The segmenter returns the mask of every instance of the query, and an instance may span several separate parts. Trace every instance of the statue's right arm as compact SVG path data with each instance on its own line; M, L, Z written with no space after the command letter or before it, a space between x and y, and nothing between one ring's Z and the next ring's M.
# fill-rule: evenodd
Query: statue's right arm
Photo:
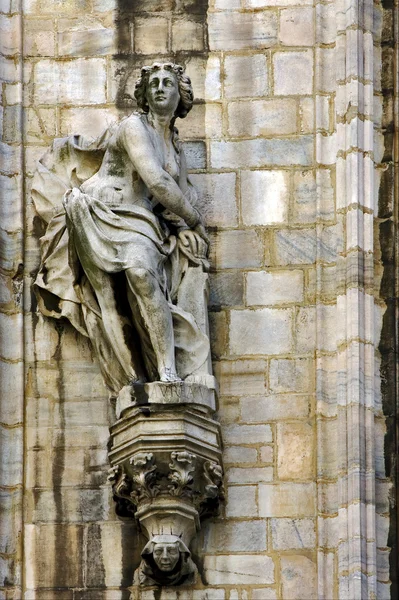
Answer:
M154 154L154 150L145 127L138 115L132 115L129 119L125 120L121 125L118 139L127 153L135 169L138 173L151 193L163 206L184 219L187 224L192 227L196 226L199 220L198 213L186 199L180 188L174 180L162 167L158 159Z

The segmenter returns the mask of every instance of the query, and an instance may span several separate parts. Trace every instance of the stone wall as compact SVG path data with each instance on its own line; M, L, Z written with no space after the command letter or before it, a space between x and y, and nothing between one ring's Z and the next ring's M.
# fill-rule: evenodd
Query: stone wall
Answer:
M28 195L35 164L54 137L75 133L94 135L133 108L132 85L141 65L160 58L182 61L193 81L197 102L180 129L211 237L211 328L214 369L220 384L219 415L223 427L226 503L220 518L206 524L193 550L203 577L193 592L184 591L183 600L289 600L309 598L390 598L389 550L394 544L395 511L393 496L395 405L395 252L396 212L392 150L394 110L392 7L370 2L289 0L26 0L22 5L5 0L0 5L1 28L10 34L1 43L3 75L2 189L6 192L1 208L1 421L2 473L0 503L8 515L0 535L1 597L33 599L114 600L127 598L142 541L134 524L117 520L106 478L108 429L113 417L90 345L67 324L44 318L37 311L30 287L39 266L39 237L45 232ZM22 332L22 286L24 282L24 328ZM159 598L150 591L141 600ZM22 221L22 198L25 206L24 235Z

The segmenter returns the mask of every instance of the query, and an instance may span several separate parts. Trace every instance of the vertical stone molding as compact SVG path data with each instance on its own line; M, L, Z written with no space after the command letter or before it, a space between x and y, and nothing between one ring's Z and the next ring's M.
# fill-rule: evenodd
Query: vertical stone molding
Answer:
M374 369L376 348L380 335L378 320L375 321L373 220L375 215L374 196L374 162L376 161L373 130L373 34L374 28L373 3L367 0L360 2L338 0L335 5L336 32L335 49L336 104L335 109L336 145L331 138L332 160L336 160L336 202L337 218L343 220L344 239L342 250L338 251L336 320L337 372L336 388L337 410L336 435L325 437L324 444L334 443L337 449L338 526L339 530L338 557L339 598L375 598L377 589L375 498L375 402L376 386Z
M24 376L23 369L24 352L23 317L23 197L22 80L23 65L22 61L21 12L21 2L1 2L0 9L0 89L1 97L0 120L2 124L0 142L0 358L0 520L1 524L0 545L0 596L10 598L22 597L22 549L23 447Z

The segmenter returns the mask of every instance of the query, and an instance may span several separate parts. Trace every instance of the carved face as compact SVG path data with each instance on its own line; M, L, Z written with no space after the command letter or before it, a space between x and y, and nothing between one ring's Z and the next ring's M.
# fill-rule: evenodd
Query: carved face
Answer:
M149 77L146 91L147 101L151 111L158 114L174 114L180 101L180 97L177 79L173 72L165 69L160 69L153 72Z
M156 564L159 569L164 572L169 572L173 570L177 564L180 554L179 549L177 543L155 543L153 550L153 557Z

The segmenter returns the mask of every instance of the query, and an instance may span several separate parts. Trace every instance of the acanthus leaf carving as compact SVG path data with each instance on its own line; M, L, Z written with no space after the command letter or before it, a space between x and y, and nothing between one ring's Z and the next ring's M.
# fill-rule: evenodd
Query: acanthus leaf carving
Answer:
M160 486L156 484L158 476L157 473L157 468L154 457L152 453L139 453L130 459L130 463L133 467L132 476L132 489L130 496L133 503L138 504L143 498L151 499L157 496L160 492Z
M172 496L193 497L194 493L192 486L194 482L194 478L192 474L195 470L197 457L193 454L184 451L182 452L171 452L171 462L168 464L171 471L168 476L168 478L171 482L167 489Z

